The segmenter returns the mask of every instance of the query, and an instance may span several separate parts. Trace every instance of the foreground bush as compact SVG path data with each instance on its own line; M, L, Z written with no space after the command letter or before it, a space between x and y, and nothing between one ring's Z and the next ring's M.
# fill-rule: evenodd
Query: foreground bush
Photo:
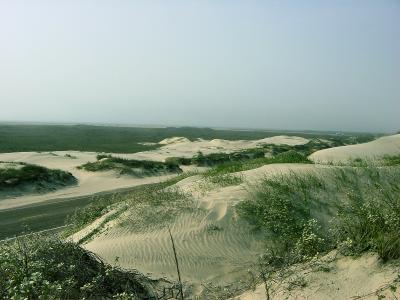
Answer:
M400 258L400 169L383 169L367 167L363 169L363 176L354 170L346 172L342 170L336 174L336 180L338 184L344 192L345 197L340 203L337 216L333 221L332 233L339 248L344 252L351 254L359 254L365 251L370 250L376 251L384 261L392 259Z
M142 299L150 295L150 291L146 286L146 281L142 276L136 273L123 271L105 264L98 258L91 253L71 242L64 242L56 238L47 238L35 236L31 238L22 238L0 245L0 299L108 299L113 298Z

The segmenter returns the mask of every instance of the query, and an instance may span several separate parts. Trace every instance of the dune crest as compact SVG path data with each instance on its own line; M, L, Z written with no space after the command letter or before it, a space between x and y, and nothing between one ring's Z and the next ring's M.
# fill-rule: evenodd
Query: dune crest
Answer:
M309 159L315 162L322 163L327 163L331 162L336 163L345 163L353 159L359 158L364 159L368 159L372 160L386 155L400 155L400 134L395 135L386 136L367 143L352 145L330 148L318 151L317 151L309 156Z

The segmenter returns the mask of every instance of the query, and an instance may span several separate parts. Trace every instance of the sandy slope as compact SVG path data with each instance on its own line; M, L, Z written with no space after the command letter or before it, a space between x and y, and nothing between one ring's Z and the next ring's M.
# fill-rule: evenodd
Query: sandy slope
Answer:
M400 155L400 134L396 135L389 136L383 137L378 139L367 143L361 144L338 147L321 150L314 153L309 157L313 161L321 163L334 162L340 162L345 163L352 159L359 158L368 159L372 159L386 155Z
M382 265L377 255L372 253L367 253L359 257L345 257L338 255L336 258L337 252L333 251L319 260L303 265L296 266L290 270L295 273L283 279L279 278L275 278L276 281L269 288L271 299L277 300L290 299L302 299L317 300L324 299L328 300L345 299L379 299L377 295L384 295L386 299L400 299L395 297L400 297L400 282L393 283L399 274L399 266L393 265ZM265 285L261 284L253 291L249 291L232 299L236 300L266 300ZM300 281L304 282L305 287L298 287L295 283ZM398 291L391 291L390 285L397 286Z
M291 172L316 172L326 168L322 166L277 164L243 172L246 183L236 186L232 186L207 190L202 189L202 180L198 175L181 181L176 186L193 196L194 201L191 209L186 209L170 220L162 226L155 226L150 223L158 223L156 219L140 227L135 218L135 211L129 211L118 220L122 226L115 222L108 230L97 236L84 246L112 263L119 256L119 265L128 268L136 268L145 273L151 273L154 277L165 276L175 279L175 269L167 227L170 226L175 238L180 259L181 270L185 280L196 282L210 281L217 282L229 282L240 279L245 271L256 259L258 254L262 252L264 245L261 237L256 235L251 229L248 224L238 220L234 210L234 205L245 198L248 194L247 190L251 184L262 177ZM131 226L126 226L127 219L131 222Z

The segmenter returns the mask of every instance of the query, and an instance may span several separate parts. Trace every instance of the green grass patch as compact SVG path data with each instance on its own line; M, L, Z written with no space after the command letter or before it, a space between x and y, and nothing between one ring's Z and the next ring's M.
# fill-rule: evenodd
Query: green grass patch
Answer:
M369 250L376 251L383 260L395 259L400 258L400 170L379 169L371 166L359 168L337 168L328 176L320 177L308 175L298 175L292 174L274 178L265 178L255 191L252 196L236 206L239 215L249 221L255 229L264 232L266 236L267 249L265 257L268 263L280 266L309 259L315 255L332 249L336 247L346 254L357 255Z
M253 149L248 149L234 152L230 153L213 153L205 155L201 152L200 152L191 159L191 163L200 166L213 166L227 163L236 162L254 159L261 158L265 157L265 152L263 149L255 148Z
M212 183L210 184L216 185L220 187L232 186L239 185L244 182L243 181L243 176L239 175L236 175L228 173L221 173L211 176L204 176L207 182Z
M143 299L152 295L147 280L141 275L134 271L124 271L105 263L92 253L70 242L65 242L53 237L35 236L20 238L11 242L0 244L0 299L109 299L113 298L124 299Z
M99 161L93 162L89 162L78 167L85 170L93 172L114 170L118 172L122 175L130 175L139 177L157 175L162 174L181 173L182 171L177 163L169 162L162 162L143 160L126 159L112 156L99 154L97 157Z
M41 191L54 189L58 187L74 184L78 181L76 179L71 173L60 170L50 169L40 166L22 163L13 163L16 167L1 167L1 161L0 163L0 188L3 190L9 190L24 187L28 185L33 185L33 189L36 191Z
M306 163L308 164L313 163L303 155L293 150L289 150L291 151L284 152L272 157L267 157L252 159L248 160L222 164L214 167L206 172L205 171L205 176L209 177L216 176L220 174L226 174L254 169L268 164L285 163Z
M382 160L383 160L383 164L387 166L399 166L400 164L400 155L396 155L392 156L386 155L388 156L384 156Z

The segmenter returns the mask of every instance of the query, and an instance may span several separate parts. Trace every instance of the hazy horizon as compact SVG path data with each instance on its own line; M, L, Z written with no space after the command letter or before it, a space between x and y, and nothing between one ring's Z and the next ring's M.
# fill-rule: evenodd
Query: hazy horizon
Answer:
M27 122L129 124L269 129L391 132L400 131L400 2L394 0L316 1L149 1L38 1L0 1L0 121Z

